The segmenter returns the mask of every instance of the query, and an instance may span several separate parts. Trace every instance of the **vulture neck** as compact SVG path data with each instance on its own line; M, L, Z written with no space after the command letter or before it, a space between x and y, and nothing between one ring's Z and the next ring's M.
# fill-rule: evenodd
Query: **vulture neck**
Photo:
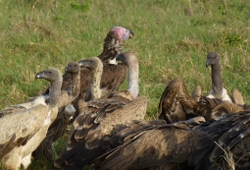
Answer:
M95 100L100 98L101 96L101 91L100 86L103 69L103 65L101 61L100 63L96 69L94 70L92 70L92 76L90 84L91 100Z
M108 62L110 64L117 64L116 59L117 54L120 54L122 50L122 44L120 42L119 38L112 32L110 32L106 37L104 41L103 50L103 51L98 57L104 62Z
M139 90L139 86L138 82L139 76L139 66L137 61L137 59L135 63L131 63L131 65L128 65L128 91L130 92L134 99L138 96Z
M221 96L223 91L223 83L222 79L221 70L220 63L218 63L214 65L211 65L212 71L212 88L214 92L215 95L217 96Z
M77 73L75 73L71 74L71 83L69 91L69 95L75 97L80 93L80 71Z
M59 98L61 93L62 79L62 77L60 77L59 80L51 82L50 93L49 100L48 98L49 107L52 108L56 107L58 103Z

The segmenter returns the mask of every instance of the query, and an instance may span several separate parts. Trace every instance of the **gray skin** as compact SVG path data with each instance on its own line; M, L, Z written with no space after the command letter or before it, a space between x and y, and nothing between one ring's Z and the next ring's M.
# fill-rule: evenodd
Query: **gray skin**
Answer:
M219 55L215 52L209 52L207 56L206 66L207 68L210 64L211 65L212 71L211 70L212 82L212 88L215 95L215 97L220 96L222 95L223 89L223 82L221 72L220 59Z

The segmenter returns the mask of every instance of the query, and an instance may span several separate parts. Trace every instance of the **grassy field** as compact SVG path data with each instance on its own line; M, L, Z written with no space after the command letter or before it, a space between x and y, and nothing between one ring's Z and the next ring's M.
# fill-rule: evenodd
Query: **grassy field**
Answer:
M225 88L230 92L235 88L240 89L247 104L250 100L249 86L250 72L250 3L246 0L232 0L228 1L208 0L128 0L124 1L112 0L26 0L18 1L0 0L0 61L0 109L11 104L21 103L28 98L39 94L48 84L43 81L34 81L35 73L50 67L60 68L63 72L67 62L76 61L101 54L103 41L106 35L111 28L118 25L133 30L135 38L124 43L123 51L132 51L137 54L140 63L140 94L148 97L148 119L157 119L157 108L162 93L168 83L174 78L183 77L190 93L196 85L200 85L205 95L211 87L210 69L206 69L205 64L207 52L214 51L220 53L223 70L223 79ZM49 170L49 165L44 161L39 161L32 164L30 169ZM58 152L63 146L63 139L57 145ZM121 88L126 88L126 82Z

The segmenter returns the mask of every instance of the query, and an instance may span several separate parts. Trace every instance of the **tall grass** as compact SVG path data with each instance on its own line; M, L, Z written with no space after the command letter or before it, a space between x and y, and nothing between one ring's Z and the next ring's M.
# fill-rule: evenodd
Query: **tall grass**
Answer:
M63 0L31 0L15 1L1 0L0 5L0 69L0 108L13 104L22 102L28 98L36 95L48 85L46 82L34 80L35 73L50 67L60 68L63 73L65 65L70 61L74 61L101 54L103 41L108 31L114 26L119 25L133 30L135 34L135 39L124 42L123 51L132 51L137 54L140 64L140 94L148 97L148 119L157 119L157 108L162 93L168 82L177 77L183 77L190 93L196 85L200 85L205 95L211 87L210 69L205 69L206 54L211 51L217 51L221 56L221 62L223 69L223 79L225 88L230 92L235 87L242 92L246 103L249 103L250 97L248 84L250 76L249 71L250 55L250 9L250 5L247 0L232 0L228 1L208 0L179 0L129 0L125 1L111 0L73 0L69 1ZM50 169L46 163L33 163L32 167L40 167L37 169ZM126 88L125 82L121 88Z

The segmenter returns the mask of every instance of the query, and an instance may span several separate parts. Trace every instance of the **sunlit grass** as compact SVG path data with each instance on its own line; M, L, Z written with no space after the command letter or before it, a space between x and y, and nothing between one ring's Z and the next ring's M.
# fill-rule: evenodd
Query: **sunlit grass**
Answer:
M173 0L130 0L126 1L100 0L74 0L70 1L62 0L36 0L14 1L1 0L0 5L0 61L0 108L13 104L22 102L28 98L37 95L43 88L47 86L47 82L34 80L35 73L50 67L60 68L63 73L65 65L70 61L75 61L100 54L102 50L103 40L111 27L120 25L132 30L135 34L135 39L124 42L123 51L134 51L139 58L140 66L140 95L145 95L148 99L147 119L156 119L159 100L168 82L177 77L183 77L190 93L196 85L201 85L204 95L211 87L210 69L205 69L205 57L208 52L215 51L221 55L221 62L223 69L223 79L225 87L230 93L234 87L242 91L246 104L250 101L249 86L250 40L250 26L250 5L247 0L235 0L227 1L224 5L222 1L208 0L196 0L192 1L186 0L177 1ZM40 167L37 169L50 169L48 162L32 163L32 167ZM57 147L64 147L62 141L57 143ZM126 88L125 82L122 88Z

